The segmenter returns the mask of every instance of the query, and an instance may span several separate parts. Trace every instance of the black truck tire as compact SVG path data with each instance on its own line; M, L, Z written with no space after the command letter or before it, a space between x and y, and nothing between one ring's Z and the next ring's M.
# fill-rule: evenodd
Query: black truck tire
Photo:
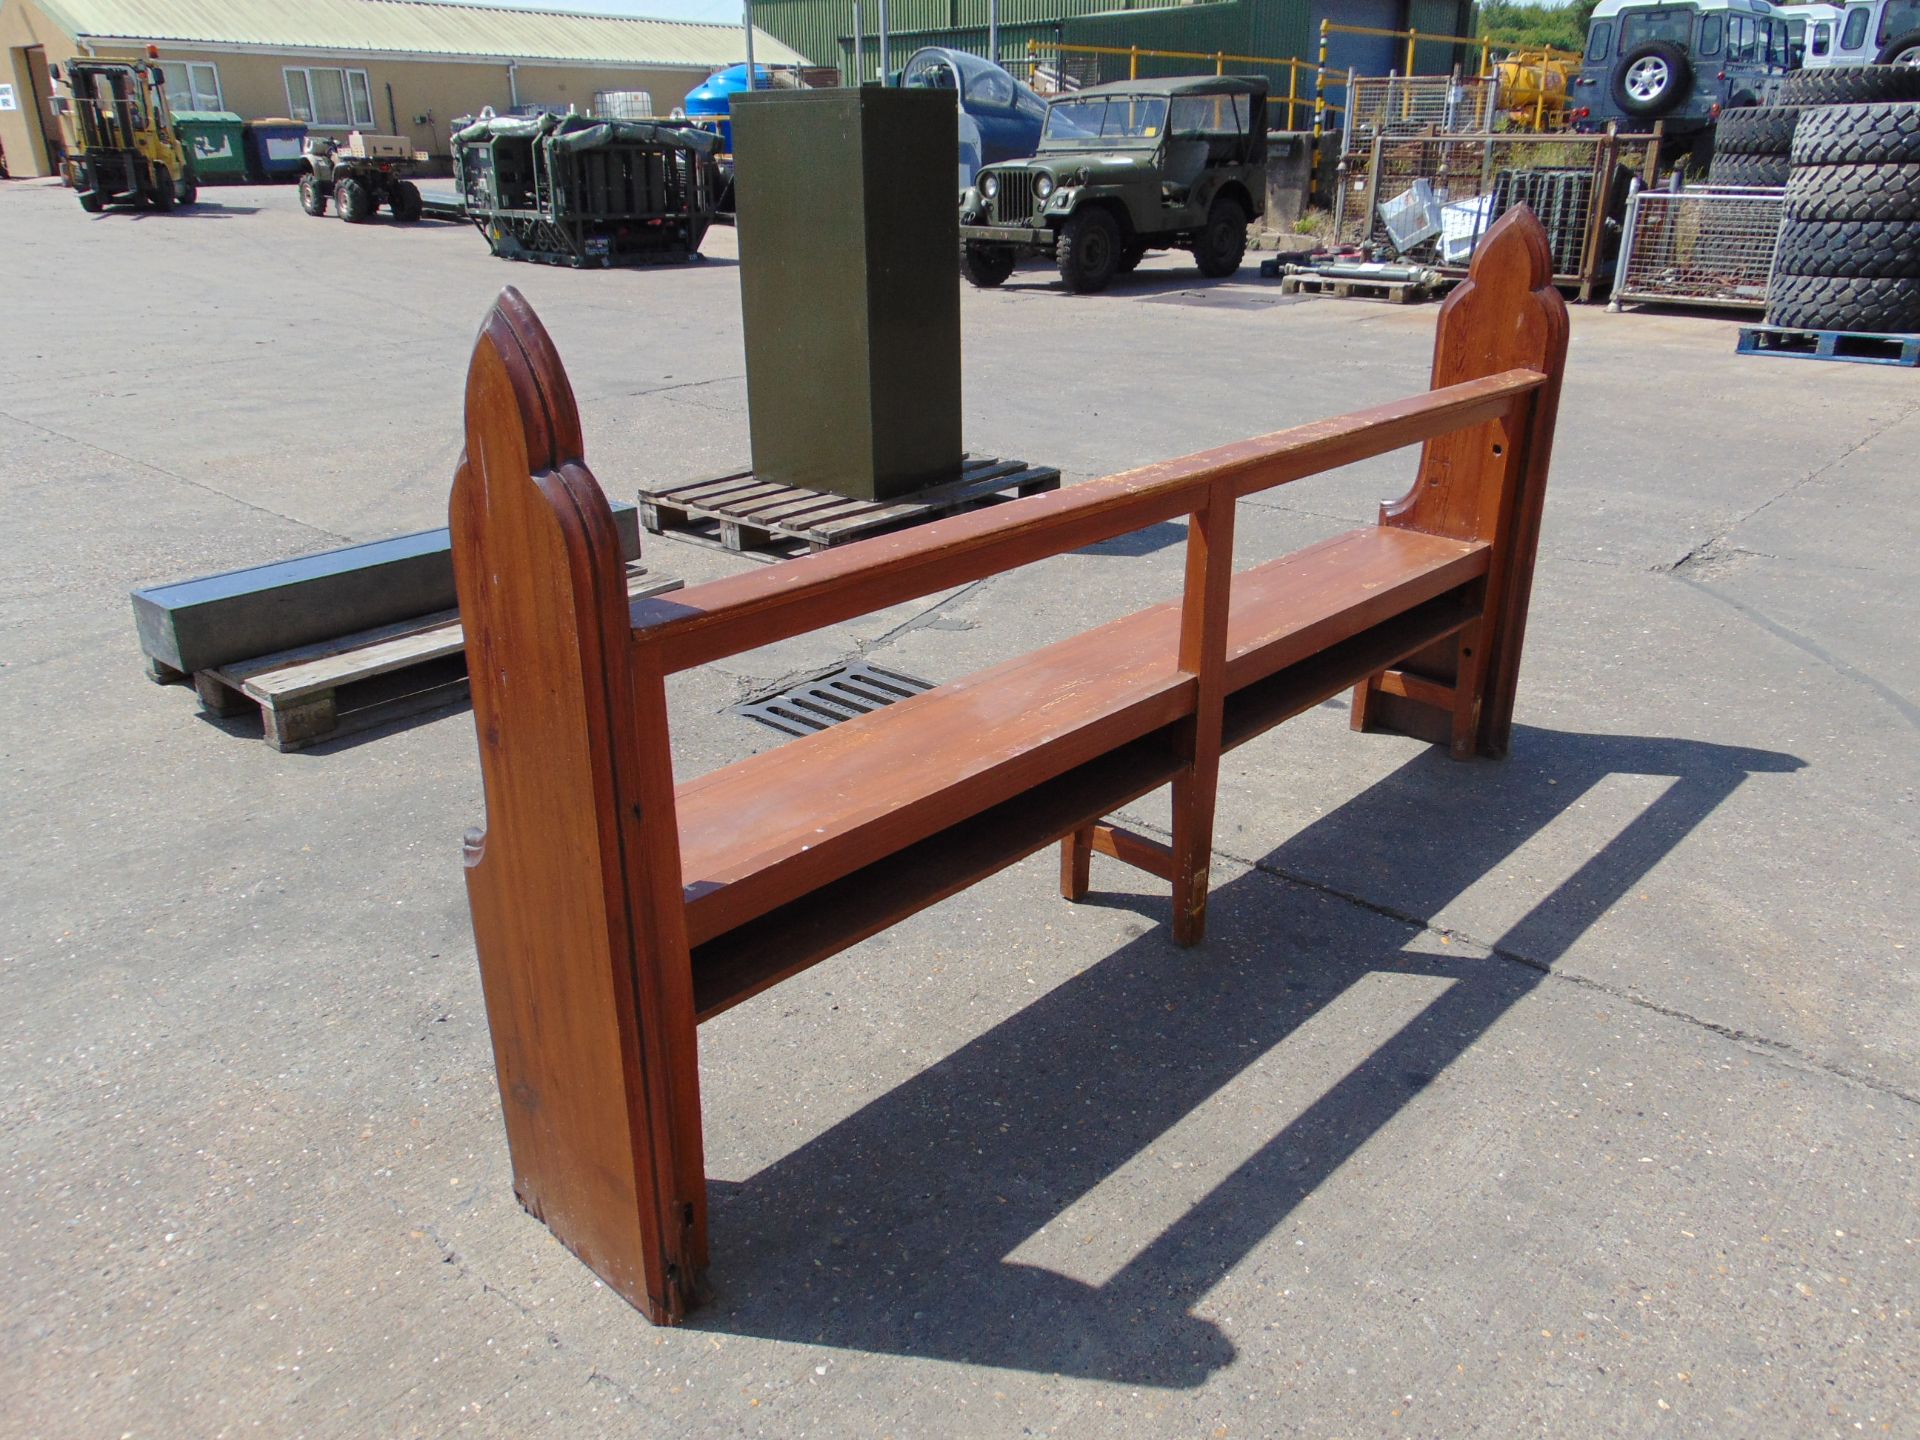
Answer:
M1193 252L1202 277L1213 279L1225 279L1236 273L1243 261L1247 245L1248 217L1240 202L1231 196L1218 196L1211 205L1206 224L1195 243Z
M1920 333L1920 278L1845 278L1821 276L1776 276L1770 286L1767 322L1781 327L1875 333Z
M1685 51L1681 47L1666 41L1655 40L1639 45L1622 56L1615 68L1611 81L1612 98L1624 111L1635 116L1652 118L1664 115L1678 106L1692 89L1693 71ZM1660 73L1663 67L1665 79L1654 89L1642 84Z
M1775 273L1784 276L1821 276L1839 278L1920 278L1920 224L1905 222L1789 220L1783 225L1776 252Z
M1716 157L1724 155L1786 155L1791 149L1797 123L1805 107L1794 105L1770 105L1739 108L1724 112L1716 124L1714 141Z
M1791 153L1794 166L1856 164L1920 164L1920 103L1880 102L1823 107L1811 110L1796 132Z
M1056 259L1063 282L1075 293L1096 293L1107 288L1116 274L1123 243L1118 224L1110 213L1096 205L1080 209L1061 227L1056 250Z
M351 223L362 222L371 215L374 207L371 194L364 182L349 176L335 180L333 187L333 198L337 213L343 219Z
M968 241L963 244L961 259L961 272L969 282L979 288L996 288L1011 275L1016 263L1016 253L1011 246L979 241Z
M1796 166L1788 178L1785 209L1788 219L1838 221L1920 221L1920 165L1853 165Z
M1785 78L1778 98L1780 103L1816 106L1873 102L1920 100L1920 67L1883 65L1804 69L1791 73Z
M325 214L327 206L327 197L315 175L311 172L305 172L300 176L299 187L300 202L304 211L311 216L319 217Z
M423 211L422 197L418 187L410 181L402 179L392 182L389 188L388 204L396 220L409 223L419 221Z
M1709 169L1708 183L1714 185L1783 187L1788 181L1790 170L1789 159L1783 154L1716 154Z

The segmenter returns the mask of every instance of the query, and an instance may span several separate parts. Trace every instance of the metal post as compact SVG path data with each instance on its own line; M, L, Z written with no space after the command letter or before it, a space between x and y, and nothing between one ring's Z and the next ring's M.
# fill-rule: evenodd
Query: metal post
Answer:
M1314 163L1317 168L1319 141L1323 128L1325 112L1324 86L1324 74L1327 67L1330 36L1329 21L1322 19L1320 26L1319 42L1315 84L1315 101L1313 126L1314 142ZM1351 109L1351 94L1349 93L1348 104Z
M752 0L743 0L743 23L744 27L747 87L750 91L757 89L757 73L754 54L753 21Z
M995 64L999 64L998 33L999 9L999 0L988 0L988 59Z
M1129 80L1138 79L1139 46L1136 44L1130 47L1129 70Z
M1295 108L1297 100L1298 69L1301 62L1296 57L1289 60L1289 88L1287 100L1287 118L1286 127L1290 132L1295 130Z
M862 0L853 0L854 25L853 30L853 84L857 87L865 82L864 43L864 9Z
M880 75L880 83L884 86L888 84L891 70L890 64L888 7L887 0L879 0L878 23L878 56Z

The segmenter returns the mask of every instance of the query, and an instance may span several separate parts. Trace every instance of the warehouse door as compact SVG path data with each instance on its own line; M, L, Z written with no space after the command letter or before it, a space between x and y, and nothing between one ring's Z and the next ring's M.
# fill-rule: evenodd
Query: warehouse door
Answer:
M1318 53L1321 20L1374 29L1392 30L1405 29L1407 8L1403 0L1313 0L1310 6L1309 59ZM1340 74L1351 68L1361 75L1384 75L1405 67L1405 43L1386 36L1342 34L1336 31L1329 38L1329 68Z

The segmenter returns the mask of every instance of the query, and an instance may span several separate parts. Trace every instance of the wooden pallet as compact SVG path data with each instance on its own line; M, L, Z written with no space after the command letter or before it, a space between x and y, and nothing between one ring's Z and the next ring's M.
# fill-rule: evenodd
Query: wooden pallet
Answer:
M448 610L302 647L195 673L192 682L206 712L222 716L259 712L266 742L280 752L299 750L317 742L460 701L467 692L464 633L456 610ZM635 565L628 572L628 593L634 600L680 588L681 580L652 577Z
M1817 360L1890 365L1908 368L1920 367L1920 334L1903 334L1792 329L1763 325L1741 327L1737 347L1738 354L1761 354Z
M923 490L907 499L871 501L757 480L751 472L741 472L639 492L641 523L652 533L679 532L717 541L730 551L818 551L883 532L902 528L980 505L1056 490L1061 482L1058 469L1032 467L1019 460L968 459L960 479Z
M1402 304L1428 299L1433 292L1430 286L1417 282L1295 274L1282 277L1282 295L1316 295L1337 298L1364 298Z

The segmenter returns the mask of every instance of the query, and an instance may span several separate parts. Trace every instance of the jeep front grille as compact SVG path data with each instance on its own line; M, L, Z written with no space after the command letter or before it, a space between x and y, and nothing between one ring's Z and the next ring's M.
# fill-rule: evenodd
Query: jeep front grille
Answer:
M992 218L994 223L1008 225L1024 225L1029 223L1037 205L1035 190L1036 174L1030 171L1016 170L995 172L998 180L998 192L993 198Z

